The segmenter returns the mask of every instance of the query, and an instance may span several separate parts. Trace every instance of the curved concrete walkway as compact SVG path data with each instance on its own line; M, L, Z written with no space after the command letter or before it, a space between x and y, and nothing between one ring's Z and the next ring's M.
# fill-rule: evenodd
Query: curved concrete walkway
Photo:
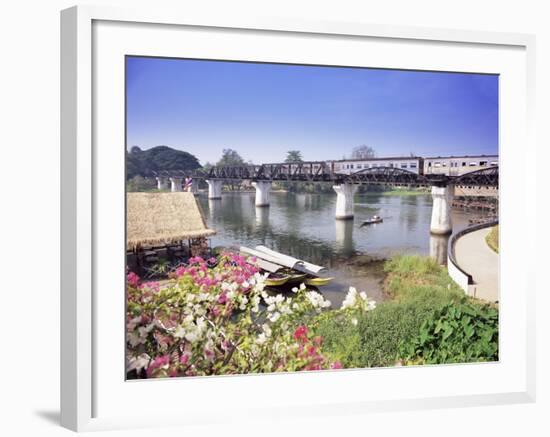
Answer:
M493 302L498 300L499 282L499 256L487 244L485 238L492 228L486 228L469 233L461 237L456 241L455 248L455 259L459 266L466 272L472 276L474 284L471 287L471 295L477 298Z

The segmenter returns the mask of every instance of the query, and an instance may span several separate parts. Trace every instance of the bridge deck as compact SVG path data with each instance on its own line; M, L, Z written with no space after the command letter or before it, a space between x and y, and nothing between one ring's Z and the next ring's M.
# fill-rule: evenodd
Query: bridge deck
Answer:
M432 174L424 175L394 167L378 167L366 169L350 174L335 173L333 166L327 162L303 162L301 163L288 163L253 165L227 166L217 166L207 169L162 171L154 173L153 176L162 177L190 177L198 179L234 181L250 180L255 181L284 181L307 182L329 182L337 184L369 184L415 186L445 186L451 184L464 187L498 187L498 166L485 168L458 176L450 176L443 174Z

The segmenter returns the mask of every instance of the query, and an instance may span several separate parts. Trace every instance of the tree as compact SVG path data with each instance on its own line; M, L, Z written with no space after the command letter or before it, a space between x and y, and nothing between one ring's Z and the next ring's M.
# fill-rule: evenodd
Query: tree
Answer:
M228 148L229 149L223 149L221 158L216 165L221 166L225 166L240 165L244 164L244 160L239 154L238 152L232 149Z
M146 150L141 150L138 146L133 146L130 151L126 153L126 171L127 181L135 177L135 176L150 177L156 172L166 170L193 170L200 167L200 163L194 155L180 150L176 150L166 146L159 146Z
M356 147L352 150L351 158L354 159L365 159L374 158L375 156L375 151L372 147L365 145L361 145Z
M297 150L289 150L285 159L285 162L289 163L294 162L301 162L303 161L301 151Z

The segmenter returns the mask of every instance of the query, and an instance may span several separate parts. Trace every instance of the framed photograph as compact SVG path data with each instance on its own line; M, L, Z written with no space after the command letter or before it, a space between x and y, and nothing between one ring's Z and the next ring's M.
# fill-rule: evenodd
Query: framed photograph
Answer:
M231 422L244 410L258 422L274 416L307 416L526 402L534 401L534 315L530 267L525 256L534 241L535 229L525 229L523 212L533 202L535 177L526 164L536 151L532 136L534 39L531 35L268 19L227 22L220 18L80 6L61 11L62 154L61 418L63 426L76 430Z

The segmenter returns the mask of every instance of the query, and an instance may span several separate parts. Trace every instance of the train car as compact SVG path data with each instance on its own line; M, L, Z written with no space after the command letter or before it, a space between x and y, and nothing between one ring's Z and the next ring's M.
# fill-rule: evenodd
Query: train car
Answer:
M423 174L444 174L450 176L459 176L463 174L490 167L498 166L499 162L499 158L498 155L466 155L462 156L451 156L443 157L441 156L424 158L423 169Z
M414 156L410 156L406 157L382 157L358 159L346 159L331 161L329 162L336 173L346 174L350 174L378 167L397 168L412 172L418 174L422 174L424 170L424 161L422 157Z

